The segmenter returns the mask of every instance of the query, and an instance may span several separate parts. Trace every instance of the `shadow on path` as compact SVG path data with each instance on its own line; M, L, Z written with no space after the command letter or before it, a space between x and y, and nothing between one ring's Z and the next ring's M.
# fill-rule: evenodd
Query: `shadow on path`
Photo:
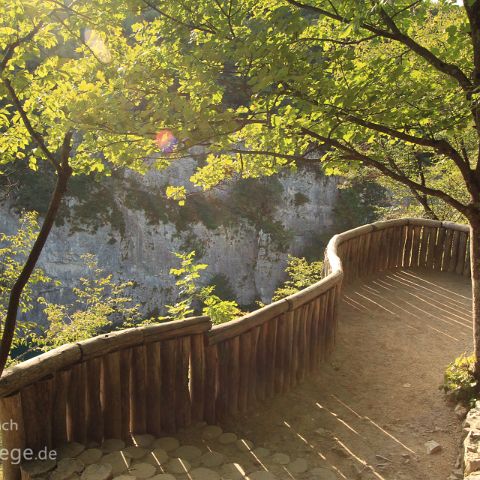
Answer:
M253 441L255 445L288 454L291 460L302 458L308 461L308 471L296 473L278 465L264 467L279 478L292 479L335 479L426 480L448 479L457 455L461 426L439 390L445 366L455 357L471 347L471 296L468 278L445 274L419 273L415 271L396 271L347 287L340 309L336 350L317 377L311 378L291 392L258 407L257 412L225 423L224 430L230 430ZM424 443L432 439L442 444L442 452L426 455ZM318 467L330 469L330 473Z

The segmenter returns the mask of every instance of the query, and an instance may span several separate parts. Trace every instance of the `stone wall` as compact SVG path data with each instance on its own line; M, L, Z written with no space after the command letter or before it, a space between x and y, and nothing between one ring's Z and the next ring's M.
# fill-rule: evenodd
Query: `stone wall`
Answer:
M475 407L470 410L464 422L464 434L465 438L463 442L464 452L463 451L464 467L464 478L471 480L480 480L480 401L477 401Z

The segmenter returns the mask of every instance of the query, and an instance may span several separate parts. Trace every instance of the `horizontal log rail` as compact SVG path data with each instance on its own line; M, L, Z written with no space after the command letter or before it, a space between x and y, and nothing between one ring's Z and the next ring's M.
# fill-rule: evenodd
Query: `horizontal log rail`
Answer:
M245 412L258 402L289 390L318 368L333 348L337 327L337 308L343 285L383 271L398 268L421 268L469 276L469 229L465 225L421 219L400 219L366 225L334 236L327 246L325 257L325 278L310 287L232 321L212 327L209 317L199 317L118 331L73 344L66 345L7 369L0 379L0 413L2 422L14 421L18 428L3 432L3 446L8 449L34 449L53 448L68 441L101 441L106 438L128 439L131 433L169 433L200 419L213 424L229 415ZM6 461L4 465L4 478L8 480L20 479L20 469Z

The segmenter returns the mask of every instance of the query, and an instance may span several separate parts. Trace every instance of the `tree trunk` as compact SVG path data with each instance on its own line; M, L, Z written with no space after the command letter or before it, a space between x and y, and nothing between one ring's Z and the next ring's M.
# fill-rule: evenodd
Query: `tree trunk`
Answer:
M28 281L34 269L52 228L60 205L67 188L68 181L72 173L71 167L65 162L58 171L56 184L44 221L24 266L11 291L2 336L0 343L0 376L3 373L10 351L15 332L20 299L24 288Z
M474 216L469 218L470 224L470 254L472 290L472 303L473 325L473 333L475 361L475 377L480 384L480 214L475 214Z

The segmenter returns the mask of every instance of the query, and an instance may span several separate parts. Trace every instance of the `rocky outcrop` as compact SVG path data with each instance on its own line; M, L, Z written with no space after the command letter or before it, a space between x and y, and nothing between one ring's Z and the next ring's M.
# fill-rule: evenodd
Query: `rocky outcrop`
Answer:
M197 162L193 158L179 161L164 171L152 171L142 177L130 172L115 176L96 188L76 187L79 192L67 200L73 214L64 218L54 229L42 255L40 264L52 278L60 281L64 287L46 293L53 301L70 301L71 287L86 271L80 255L93 252L98 258L100 265L118 279L133 280L139 287L132 292L147 314L162 313L164 305L175 301L174 280L169 273L170 268L179 265L172 252L197 250L199 260L210 265L204 277L218 284L220 289L228 287L242 305L250 305L256 300L269 301L276 286L282 281L288 253L300 255L307 249L318 249L318 257L322 256L319 235L329 235L333 220L333 211L337 195L337 179L325 176L317 169L307 168L294 172L286 172L264 181L254 180L231 183L204 194L190 185L186 208L165 199L165 187L169 184L179 185L189 178ZM0 232L15 232L18 219L18 207L10 202L0 206Z
M468 413L464 423L464 429L465 439L463 444L464 448L464 478L471 480L480 480L480 402L477 400L475 407L471 409Z

